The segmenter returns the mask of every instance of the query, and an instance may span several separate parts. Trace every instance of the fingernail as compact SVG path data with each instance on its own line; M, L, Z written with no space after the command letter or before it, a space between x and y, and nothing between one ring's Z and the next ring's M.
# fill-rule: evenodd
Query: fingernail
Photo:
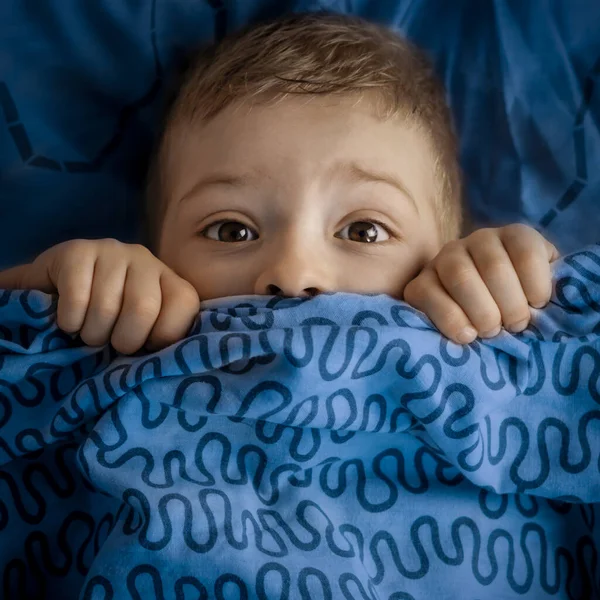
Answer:
M511 332L513 333L517 333L521 332L526 329L526 328L528 324L528 320L523 320L515 324L509 325L507 325L507 329Z
M457 338L460 344L468 344L472 342L476 339L477 335L476 330L471 327L466 327L458 334Z
M532 305L531 305L533 308L540 309L544 308L547 304L547 302L543 302L541 303L532 303Z
M495 337L499 334L501 330L501 329L500 325L492 330L484 332L481 332L480 334L482 338L491 338Z

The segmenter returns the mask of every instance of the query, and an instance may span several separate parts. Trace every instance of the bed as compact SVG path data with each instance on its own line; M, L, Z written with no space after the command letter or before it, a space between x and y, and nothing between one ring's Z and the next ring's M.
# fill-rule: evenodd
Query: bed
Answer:
M446 86L460 136L467 199L475 225L529 222L555 243L562 253L553 302L526 333L472 346L466 353L448 345L415 313L382 297L371 312L358 297L330 297L289 307L249 303L207 306L186 344L134 363L105 350L85 349L56 330L54 299L39 293L0 292L0 591L3 598L387 598L391 600L430 598L599 598L597 503L600 497L598 406L600 283L600 71L600 3L578 0L520 3L470 0L224 1L4 0L0 10L0 269L28 261L48 246L74 237L109 237L139 242L144 173L172 78L191 49L248 23L289 10L329 10L351 12L392 25L429 51ZM334 328L357 336L357 373L375 367L365 357L389 342L397 349L383 362L395 387L370 393L351 376L312 402L306 387L295 388L273 373L274 365L301 364L309 339L324 348ZM287 385L294 400L284 404L274 386L255 402L231 372L244 371L250 361L258 380ZM330 381L316 351L306 367L316 381ZM214 400L207 382L227 388L232 409ZM259 354L261 323L284 321L264 330L272 351ZM439 396L429 391L432 363L440 364ZM284 437L286 458L265 449ZM313 327L332 305L339 319ZM343 343L333 356L333 373L347 352ZM288 503L274 497L281 479ZM195 343L197 362L184 358ZM178 396L178 386L189 386L192 392ZM285 330L297 342L286 347Z

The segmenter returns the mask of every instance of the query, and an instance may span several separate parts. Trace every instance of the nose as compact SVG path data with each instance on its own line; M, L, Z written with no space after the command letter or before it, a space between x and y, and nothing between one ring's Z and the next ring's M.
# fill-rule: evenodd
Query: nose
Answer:
M312 254L305 252L301 255L291 248L284 252L272 257L257 279L255 287L255 294L262 295L277 295L287 297L313 297L321 293L332 291L332 285L330 269L324 260L319 260Z

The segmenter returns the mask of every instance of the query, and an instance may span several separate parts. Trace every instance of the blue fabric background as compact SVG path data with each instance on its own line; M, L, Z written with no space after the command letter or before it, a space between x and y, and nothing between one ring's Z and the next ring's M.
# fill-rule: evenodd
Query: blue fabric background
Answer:
M448 90L462 139L462 159L468 178L468 196L478 223L524 220L543 230L565 253L597 240L600 226L600 84L600 2L589 0L329 0L89 0L1 0L0 5L0 268L26 260L55 243L72 237L117 237L125 241L137 239L141 184L170 72L180 64L184 55L201 41L213 40L249 22L289 10L327 9L355 13L393 25L430 51Z

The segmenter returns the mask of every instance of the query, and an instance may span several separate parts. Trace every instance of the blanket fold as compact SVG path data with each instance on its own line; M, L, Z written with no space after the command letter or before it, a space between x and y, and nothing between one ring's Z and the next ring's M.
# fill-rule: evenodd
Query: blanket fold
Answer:
M38 292L0 292L0 557L3 597L10 598L439 598L598 598L598 531L594 504L600 501L600 249L598 245L564 258L556 265L554 298L546 309L536 310L529 330L460 347L443 338L422 314L385 296L325 295L309 300L250 297L207 302L187 339L155 354L120 357L110 348L88 348L56 328L55 298Z

